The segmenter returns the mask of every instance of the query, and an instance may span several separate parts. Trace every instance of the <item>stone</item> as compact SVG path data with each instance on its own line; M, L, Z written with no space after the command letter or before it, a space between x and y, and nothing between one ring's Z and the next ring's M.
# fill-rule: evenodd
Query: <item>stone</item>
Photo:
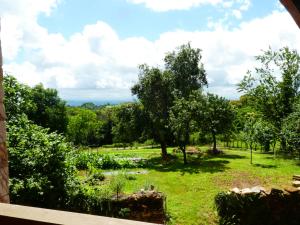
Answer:
M300 189L300 187L297 188L293 187L288 187L284 188L285 191L291 194L296 193L298 193Z
M300 175L293 175L293 180L296 180L300 181Z
M252 193L252 190L249 188L244 188L246 189L242 189L241 192L243 194L247 194Z
M296 180L298 181L294 181L293 180L292 185L297 188L300 187L300 181Z
M254 193L256 193L265 192L265 189L263 187L257 186L252 188L251 187L251 191Z
M231 192L238 193L239 194L240 193L240 189L236 187L232 189Z

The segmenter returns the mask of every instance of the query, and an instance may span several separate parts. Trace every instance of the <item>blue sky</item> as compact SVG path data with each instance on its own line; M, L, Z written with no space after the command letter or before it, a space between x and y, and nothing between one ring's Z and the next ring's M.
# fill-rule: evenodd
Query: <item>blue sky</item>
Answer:
M177 46L189 42L195 47L202 49L204 67L207 71L210 91L232 99L239 96L236 90L236 84L245 74L247 70L252 69L255 65L254 56L270 46L275 49L285 46L289 46L299 50L300 34L298 29L287 12L280 6L279 1L265 0L108 0L91 0L87 1L75 0L0 0L0 14L2 18L2 40L4 60L4 71L17 77L19 81L32 86L38 83L43 83L46 87L57 88L61 97L67 100L93 101L97 102L124 101L132 99L130 88L137 80L138 74L137 66L142 63L146 63L152 66L162 66L165 53L174 50Z
M70 37L73 33L77 32L87 24L93 24L100 20L110 24L118 33L120 38L126 38L134 36L143 36L150 40L156 40L161 33L178 29L183 29L188 31L203 30L208 29L207 25L210 20L217 21L225 17L228 9L220 7L215 7L211 5L205 5L182 10L174 10L159 12L150 9L141 4L130 4L125 0L89 0L89 4L81 0L64 0L60 6L54 9L50 17L45 16L41 16L39 20L40 24L48 28L50 32L56 32L63 33L65 37ZM243 21L248 21L254 18L261 17L269 14L272 10L277 9L277 2L275 1L270 5L271 0L256 0L251 2L250 9L243 13ZM233 16L228 19L231 29L238 25L241 21ZM242 4L236 4L236 8Z

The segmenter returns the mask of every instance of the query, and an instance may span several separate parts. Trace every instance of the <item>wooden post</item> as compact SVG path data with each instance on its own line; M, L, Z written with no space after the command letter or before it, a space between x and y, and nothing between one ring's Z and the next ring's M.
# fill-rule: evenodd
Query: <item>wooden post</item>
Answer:
M2 68L3 62L1 44L1 37L0 39L0 202L3 203L9 203L9 188L8 184L9 180L8 167L8 153L6 145L6 126L5 122L6 118L5 110L3 101L4 99L3 77L3 70ZM0 22L0 32L1 30L1 20Z

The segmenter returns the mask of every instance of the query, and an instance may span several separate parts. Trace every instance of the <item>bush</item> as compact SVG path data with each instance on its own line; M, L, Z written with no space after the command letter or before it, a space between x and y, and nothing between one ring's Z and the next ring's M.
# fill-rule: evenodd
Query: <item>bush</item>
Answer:
M124 158L118 158L116 157L117 156L105 154L107 155L100 154L96 152L78 152L73 155L73 157L74 163L77 169L82 170L86 170L88 169L88 165L89 163L94 167L98 169L110 169L135 168L139 168L144 167L144 162L142 161L134 161Z
M102 158L102 162L101 169L120 169L121 167L121 165L112 157L108 155L106 155Z
M29 205L50 208L59 208L64 207L65 202L68 197L68 191L74 179L74 174L75 168L68 159L69 156L72 151L72 147L68 144L62 136L55 133L48 133L48 129L45 129L30 122L24 115L17 119L11 119L8 124L8 141L10 156L9 171L10 169L10 195L12 203Z
M114 194L116 195L117 199L118 199L120 195L123 191L125 186L125 177L121 174L116 176L115 176L111 179L110 183L110 187Z

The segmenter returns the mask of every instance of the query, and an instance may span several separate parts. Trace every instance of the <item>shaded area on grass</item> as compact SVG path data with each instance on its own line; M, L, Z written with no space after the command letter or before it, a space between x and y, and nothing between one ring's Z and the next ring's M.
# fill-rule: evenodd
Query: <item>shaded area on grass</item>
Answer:
M276 168L279 166L273 165L263 164L257 163L252 165L254 165L254 166L263 168L268 169Z
M231 159L244 159L247 157L245 156L233 154L228 154L224 153L226 154L220 154L215 156L211 156L212 158L216 158Z
M229 162L228 160L218 159L218 157L214 157L192 158L192 157L188 159L188 164L183 164L183 163L182 159L176 156L172 156L172 158L167 161L163 161L160 157L154 157L147 160L145 160L145 167L149 169L153 169L162 172L180 172L183 174L187 173L192 174L203 172L207 173L211 173L222 172L229 168L226 166Z

